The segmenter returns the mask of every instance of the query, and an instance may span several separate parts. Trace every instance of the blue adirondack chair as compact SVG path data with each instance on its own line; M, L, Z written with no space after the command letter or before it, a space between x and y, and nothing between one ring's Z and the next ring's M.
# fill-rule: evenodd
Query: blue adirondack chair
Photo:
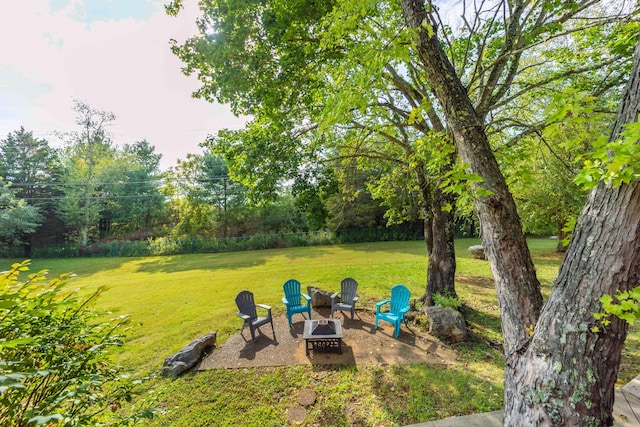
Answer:
M291 279L284 283L283 287L285 295L282 300L286 307L286 314L291 328L292 324L292 316L297 313L302 313L307 312L310 320L311 318L311 309L310 305L311 297L301 292L301 286L300 282L294 279Z
M336 310L345 311L349 311L351 314L351 321L354 317L355 307L359 297L357 294L357 290L358 284L356 280L352 278L346 278L341 281L341 291L331 295L331 317L333 317ZM338 294L340 297L340 301L338 301Z
M379 320L386 321L394 325L395 331L395 337L399 337L401 322L406 322L404 317L405 313L409 311L410 307L409 306L410 292L404 285L398 284L391 289L391 299L381 301L376 304L376 312L375 329L378 329L378 324ZM380 308L389 303L390 303L389 312L382 312Z

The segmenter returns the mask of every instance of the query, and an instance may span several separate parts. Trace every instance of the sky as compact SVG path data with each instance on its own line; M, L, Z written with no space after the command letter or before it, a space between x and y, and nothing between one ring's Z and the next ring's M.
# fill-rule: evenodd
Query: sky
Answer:
M94 108L115 113L116 119L109 129L115 144L121 146L145 139L163 155L161 167L165 169L175 164L176 159L184 159L188 153L202 153L203 149L198 146L208 135L224 128L236 129L243 126L245 119L234 117L228 106L209 103L190 95L200 86L195 76L185 76L181 71L182 63L170 50L170 38L181 42L198 32L195 23L199 13L196 0L185 0L185 9L176 17L168 16L164 10L165 0L1 0L6 3L0 16L0 140L21 127L57 147L64 142L56 135L77 130L73 101L80 100Z

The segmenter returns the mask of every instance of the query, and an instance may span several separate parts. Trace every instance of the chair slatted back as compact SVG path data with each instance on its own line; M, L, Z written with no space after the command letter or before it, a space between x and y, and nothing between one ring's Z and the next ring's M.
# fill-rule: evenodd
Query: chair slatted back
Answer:
M257 314L256 307L254 300L254 296L252 292L246 290L242 291L237 295L235 300L238 307L239 312L249 316L253 319L257 318Z
M392 287L391 292L390 313L399 314L401 310L408 306L410 297L410 292L403 284L399 284Z
M341 281L341 301L351 304L357 294L357 290L358 284L356 280L352 278L346 278Z
M284 283L283 287L286 299L287 299L289 306L294 307L302 305L301 302L301 286L300 282L294 279L291 279Z

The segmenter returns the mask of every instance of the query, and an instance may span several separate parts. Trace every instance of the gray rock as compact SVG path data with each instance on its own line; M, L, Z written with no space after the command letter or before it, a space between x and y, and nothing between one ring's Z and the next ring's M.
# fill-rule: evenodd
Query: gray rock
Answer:
M454 309L447 307L434 306L426 308L426 314L429 321L429 332L430 334L451 342L461 342L466 340L467 334L466 323L461 313Z
M181 350L165 359L162 370L162 375L165 377L176 377L194 367L201 359L204 351L215 345L217 332L212 332L198 338L182 348Z
M486 260L486 255L485 257L484 249L482 245L473 245L468 248L468 250L472 255L474 258L479 259Z
M331 307L331 297L332 293L328 292L316 287L308 286L307 288L309 296L311 297L311 303L312 307L316 308L321 307Z

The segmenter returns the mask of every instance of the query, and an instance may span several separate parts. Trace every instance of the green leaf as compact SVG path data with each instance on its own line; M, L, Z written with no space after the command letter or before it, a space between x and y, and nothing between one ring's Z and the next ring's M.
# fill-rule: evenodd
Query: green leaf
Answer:
M30 418L27 422L28 424L33 423L37 425L44 425L49 424L53 422L57 423L64 420L63 416L59 414L51 414L53 415L41 416L37 416Z
M615 316L626 321L632 326L636 320L640 320L640 292L640 286L639 286L628 291L622 291L617 293L614 300L613 296L606 294L599 299L603 306L604 312ZM594 315L598 320L604 316L598 316L595 313Z
M0 348L14 348L17 346L33 343L35 339L30 337L27 338L20 338L7 341L0 341Z

